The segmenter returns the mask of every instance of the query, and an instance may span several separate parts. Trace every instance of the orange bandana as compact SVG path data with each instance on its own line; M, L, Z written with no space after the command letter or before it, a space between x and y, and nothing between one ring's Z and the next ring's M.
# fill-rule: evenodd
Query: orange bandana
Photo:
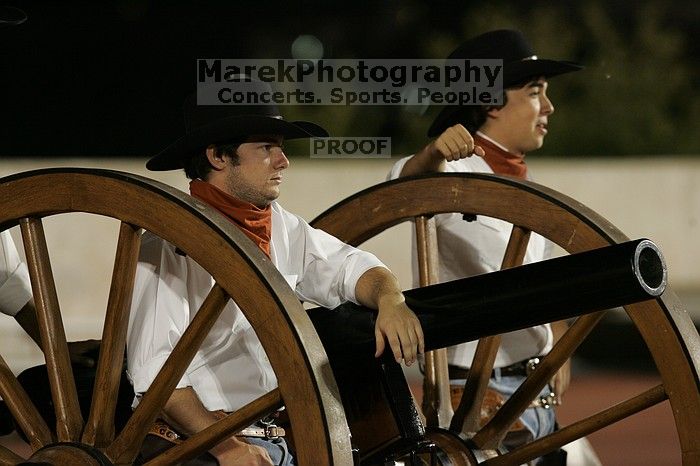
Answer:
M267 205L263 210L254 205L236 198L228 194L209 183L199 180L190 181L190 194L212 206L222 213L236 225L252 240L256 243L265 254L270 258L271 222L271 205Z
M508 175L523 179L527 179L527 167L524 160L524 155L518 155L507 151L477 134L474 136L475 144L481 146L486 154L482 157L495 174Z

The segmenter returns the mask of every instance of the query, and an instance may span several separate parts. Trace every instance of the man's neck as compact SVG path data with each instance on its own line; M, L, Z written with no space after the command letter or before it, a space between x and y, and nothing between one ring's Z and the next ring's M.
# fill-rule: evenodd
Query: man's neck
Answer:
M477 135L490 142L506 152L514 153L515 154L517 152L512 151L504 145L482 131L481 130L477 130L476 135Z

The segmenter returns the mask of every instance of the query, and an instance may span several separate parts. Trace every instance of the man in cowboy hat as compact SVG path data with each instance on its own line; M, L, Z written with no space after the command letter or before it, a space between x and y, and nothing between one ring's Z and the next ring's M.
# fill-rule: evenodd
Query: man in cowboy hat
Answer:
M312 123L284 121L275 106L198 106L193 95L185 102L186 135L147 162L149 170L184 169L190 180L190 194L215 207L241 229L270 259L302 300L331 309L348 300L378 310L376 326L376 356L382 354L387 339L395 358L411 364L423 349L423 333L416 316L406 305L396 278L375 256L349 246L321 231L311 228L304 220L282 208L277 202L283 175L290 164L281 146L286 139L328 136L322 128ZM221 337L205 340L197 355L164 408L164 416L175 435L192 435L217 421L223 412L233 412L277 386L277 381L256 335L235 303L229 302L210 333ZM208 273L169 243L148 233L143 237L132 306L127 344L128 371L138 399L147 389L211 287L212 279ZM294 464L282 438L276 439L234 436L219 444L197 460L210 464L231 464ZM170 447L165 440L149 435L141 452L145 460Z
M450 59L502 59L504 74L504 104L497 106L445 106L429 128L428 135L437 138L415 155L401 159L393 167L389 176L395 178L431 172L471 172L494 173L528 179L525 154L541 147L548 130L548 121L555 109L547 95L548 78L581 69L576 63L538 58L521 32L512 30L496 30L475 37L462 44L450 55ZM442 214L436 216L440 264L440 280L444 281L499 270L512 225L497 219L480 216L468 219L460 214ZM509 397L526 376L526 372L535 362L535 358L549 352L555 340L552 327L548 324L503 335L489 386L500 396ZM448 348L448 356L454 406L459 403L464 381L476 348L476 341ZM554 411L540 402L536 402L523 415L519 427L527 429L532 437L539 437L551 432L555 426ZM532 233L524 263L542 260L547 257L549 244L540 236ZM554 378L552 389L558 397L568 384L569 372L567 366ZM541 396L547 397L550 391L547 387ZM513 437L513 444L523 442Z

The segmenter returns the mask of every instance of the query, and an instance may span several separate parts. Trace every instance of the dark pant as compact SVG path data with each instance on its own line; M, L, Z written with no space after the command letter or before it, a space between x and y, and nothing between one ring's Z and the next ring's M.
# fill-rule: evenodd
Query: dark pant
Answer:
M50 429L54 429L56 424L55 409L51 392L46 365L42 365L27 369L18 376L18 380L32 401L39 413L43 417ZM88 419L96 373L96 368L90 368L79 365L73 363L72 368L76 386L81 413L84 420ZM119 433L130 417L132 412L131 405L134 395L132 387L126 376L125 371L122 370L115 414L115 432ZM26 439L21 429L17 429L21 436Z

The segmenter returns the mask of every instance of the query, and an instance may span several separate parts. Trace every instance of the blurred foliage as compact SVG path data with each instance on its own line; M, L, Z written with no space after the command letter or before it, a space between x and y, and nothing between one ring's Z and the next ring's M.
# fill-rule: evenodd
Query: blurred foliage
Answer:
M427 32L411 56L426 58L444 58L464 39L492 29L513 28L524 31L540 57L574 60L585 65L585 70L551 79L549 92L557 111L550 119L550 132L540 154L569 156L584 155L613 155L700 154L700 96L698 80L692 81L698 69L697 57L691 57L686 46L688 35L685 31L669 27L664 3L650 1L640 5L630 1L628 9L613 8L609 2L591 0L584 2L559 2L518 9L510 2L486 2L475 4L451 5L452 21L458 20L456 27L442 27L438 24L426 24L426 6L420 2L402 2L395 12L396 20L405 27ZM296 115L328 122L334 135L392 135L394 153L410 153L427 142L425 132L439 109L433 107L423 114L424 109L413 107L338 107L292 109ZM699 8L688 3L687 8Z
M114 0L110 2L26 0L12 2L27 11L30 20L18 27L0 29L0 103L4 114L13 116L0 127L0 156L95 156L152 154L184 133L180 103L194 87L194 63L197 58L290 58L292 44L299 35L313 35L323 46L325 58L444 58L461 42L477 34L497 28L518 28L530 38L539 57L574 60L586 65L586 70L551 79L550 92L555 108L545 146L537 153L561 156L685 154L700 155L700 78L700 8L695 0L678 0L670 4L661 0L574 0L517 2L501 0L426 1L412 0L356 0L352 2L245 0L180 0ZM440 108L389 106L288 106L281 109L287 118L317 121L339 136L390 136L394 154L408 154L427 143L425 132Z

